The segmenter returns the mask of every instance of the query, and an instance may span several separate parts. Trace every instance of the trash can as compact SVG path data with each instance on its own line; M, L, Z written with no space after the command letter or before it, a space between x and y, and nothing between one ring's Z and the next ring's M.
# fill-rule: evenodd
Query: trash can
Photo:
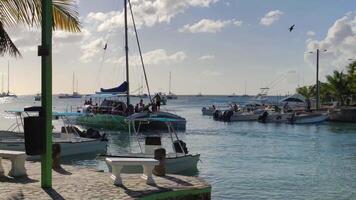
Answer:
M25 108L25 111L37 111L39 112L39 116L34 116L24 117L24 128L25 142L25 146L26 154L29 155L41 155L45 153L45 139L44 124L44 120L42 116L41 115L41 108L39 107L32 107L28 108Z

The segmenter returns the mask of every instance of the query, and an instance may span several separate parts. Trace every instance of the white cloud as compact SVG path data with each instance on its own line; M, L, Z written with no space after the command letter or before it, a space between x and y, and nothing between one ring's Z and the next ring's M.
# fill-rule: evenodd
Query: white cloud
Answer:
M272 24L280 19L281 15L285 14L282 11L278 10L274 10L269 12L262 18L261 17L260 24L264 26L268 26L272 25Z
M131 2L136 24L139 29L142 26L146 26L151 27L156 24L163 23L169 23L177 14L185 12L188 8L195 7L208 7L213 4L220 0L160 0L132 0ZM93 12L88 14L86 20L91 23L98 24L97 31L110 31L122 27L124 24L124 20L123 11L113 11L105 13L100 12L96 13ZM131 19L129 15L129 22L131 25Z
M8 31L13 41L22 53L29 52L33 52L37 50L37 46L41 44L41 33L40 29L32 28L28 28L23 26L19 26L14 28L10 28ZM82 28L81 32L76 33L72 33L58 30L53 32L53 49L58 50L58 48L66 44L70 44L79 43L84 39L90 36L90 32L84 28Z
M145 65L167 65L180 62L186 59L187 55L182 51L180 51L170 54L165 50L163 49L157 49L150 51L143 54L143 57ZM141 65L140 59L139 55L132 55L134 56L130 56L130 65L133 66L137 66ZM123 56L116 60L109 60L106 62L111 62L116 64L123 65L125 64L125 57Z
M83 53L81 57L80 56L80 61L84 63L87 63L92 61L98 56L101 51L102 53L103 48L105 44L105 42L103 38L99 38L97 39L92 41L86 44L83 44L81 47Z
M213 55L204 55L198 58L198 59L203 61L207 60L211 60L215 58L215 56Z
M202 32L209 33L214 33L219 32L225 27L231 24L235 25L236 26L240 26L242 25L242 21L234 20L224 20L226 21L219 20L203 19L198 22L194 24L191 25L189 24L184 25L181 29L179 29L180 32L197 33L204 33Z
M327 74L336 69L343 69L343 67L349 63L348 58L355 58L356 52L356 12L352 13L348 13L340 19L336 20L334 24L330 27L325 38L319 41L315 40L307 40L306 49L307 52L314 51L318 49L322 50L327 49L327 52L322 53L320 56L320 61L323 67L321 69L324 74ZM305 61L314 67L315 64L315 54L305 54Z
M317 34L313 31L308 31L306 34L307 36L312 37L316 35Z

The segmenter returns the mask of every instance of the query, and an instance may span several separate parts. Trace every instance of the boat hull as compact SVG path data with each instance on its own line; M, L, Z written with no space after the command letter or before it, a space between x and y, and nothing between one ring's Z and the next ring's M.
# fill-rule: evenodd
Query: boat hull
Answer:
M59 144L61 147L61 157L66 157L79 155L86 154L91 154L95 155L103 153L105 153L107 148L107 141L103 141L99 139L85 139L81 140L65 141L56 141L56 139L54 139L53 143L55 144ZM0 142L0 150L4 150L25 151L25 148L24 139L13 139L15 140L1 141ZM29 158L30 160L34 160L39 159L39 156L30 156Z
M259 116L261 115L257 114L252 114L254 113L248 114L243 114L233 113L235 114L231 116L230 120L231 122L236 121L257 121Z
M183 174L195 171L197 171L197 164L200 158L200 154L196 154L192 155L193 154L187 154L189 155L185 155L174 157L167 157L165 161L166 173L173 174ZM122 168L122 172L125 173L140 173L144 172L142 166L138 165L136 166L125 166ZM136 158L142 157L147 158L153 158L153 155L135 154L131 154L128 156L115 156L115 157Z
M124 116L107 114L90 114L86 115L75 117L74 123L81 126L82 126L86 128L107 129L116 130L128 130L128 124L126 123L126 119Z
M329 117L329 115L325 113L323 114L310 114L312 115L306 114L294 116L291 120L291 123L296 124L309 124L320 123L326 121Z

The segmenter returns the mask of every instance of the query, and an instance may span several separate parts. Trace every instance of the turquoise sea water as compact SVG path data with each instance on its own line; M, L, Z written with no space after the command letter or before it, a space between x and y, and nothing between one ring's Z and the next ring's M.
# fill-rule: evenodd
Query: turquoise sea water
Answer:
M179 99L169 101L165 108L187 118L187 132L178 134L187 144L191 153L201 153L201 160L198 164L199 171L197 175L208 181L213 187L212 199L356 199L356 124L338 123L324 123L315 125L263 124L255 122L246 122L226 123L213 121L210 117L201 115L201 107L218 103L224 103L229 101L244 102L248 98L208 97L179 97ZM131 143L133 149L136 145L135 141L131 141L127 133L111 132L108 149L109 153L128 151ZM32 97L19 97L16 101L0 104L0 111L2 115L0 126L3 130L8 127L11 121L3 111L7 109L35 105ZM56 110L64 110L76 105L80 105L85 100L59 100L54 98L54 106ZM105 169L105 164L101 161L77 159L71 163L78 165L86 165Z

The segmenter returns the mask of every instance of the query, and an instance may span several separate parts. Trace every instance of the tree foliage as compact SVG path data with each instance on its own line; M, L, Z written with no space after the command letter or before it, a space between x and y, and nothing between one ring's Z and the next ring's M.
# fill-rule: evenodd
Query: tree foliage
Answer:
M8 54L15 57L22 55L11 39L6 31L6 27L14 27L20 24L26 25L32 27L39 27L41 23L42 16L41 15L41 0L0 0L0 55ZM79 15L75 6L75 0L53 0L53 29L56 30L58 29L66 31L75 32L79 32L80 30Z

